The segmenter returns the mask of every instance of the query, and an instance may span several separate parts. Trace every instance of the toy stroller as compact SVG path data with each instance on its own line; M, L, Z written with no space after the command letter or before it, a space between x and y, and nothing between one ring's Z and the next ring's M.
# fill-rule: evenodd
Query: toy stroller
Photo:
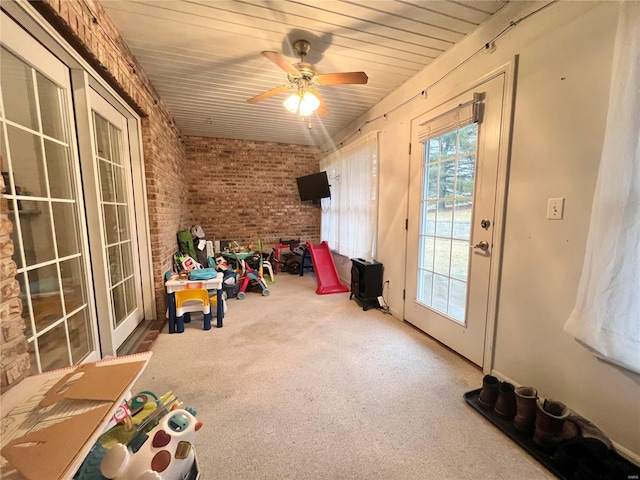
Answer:
M245 294L246 290L250 283L257 284L262 288L262 296L268 296L270 292L265 281L258 271L252 268L251 267L248 262L241 262L237 255L234 251L234 253L238 265L242 264L244 272L244 276L242 277L241 282L240 290L237 295L237 298L240 300L245 298Z

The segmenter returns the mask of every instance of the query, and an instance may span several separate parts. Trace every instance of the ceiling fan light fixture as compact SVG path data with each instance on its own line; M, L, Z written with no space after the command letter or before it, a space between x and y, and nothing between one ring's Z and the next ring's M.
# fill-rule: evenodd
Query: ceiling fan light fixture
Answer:
M289 112L298 114L304 117L310 115L318 109L320 105L320 100L311 90L307 90L305 91L300 91L292 94L283 103L285 107Z

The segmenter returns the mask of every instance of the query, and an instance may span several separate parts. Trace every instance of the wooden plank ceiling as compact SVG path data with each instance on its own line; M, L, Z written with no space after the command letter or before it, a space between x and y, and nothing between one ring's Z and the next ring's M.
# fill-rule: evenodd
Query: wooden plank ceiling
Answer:
M272 1L259 0L245 1L215 0L107 1L103 5L147 74L184 134L297 144L320 145L354 120L460 40L505 5L505 1L328 0ZM279 51L293 64L298 62L291 44L300 38L311 42L311 49L305 60L313 64L319 73L365 71L369 79L367 85L320 85L316 87L331 112L324 119L314 115L305 120L285 110L282 103L291 92L284 92L251 106L246 100L272 88L289 83L285 72L259 53L263 51Z

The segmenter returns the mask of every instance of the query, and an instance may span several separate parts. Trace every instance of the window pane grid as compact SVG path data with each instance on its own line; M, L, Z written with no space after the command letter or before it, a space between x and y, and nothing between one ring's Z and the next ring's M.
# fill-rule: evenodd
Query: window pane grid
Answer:
M477 140L477 124L471 124L423 142L423 169L418 261L416 301L460 323L465 323L469 257L470 226L475 178L475 156Z
M122 160L121 141L122 132L114 125L94 111L93 116L95 160L99 177L100 193L100 203L103 223L104 243L109 272L110 291L112 312L112 328L116 329L137 306L137 298L135 294L135 282L131 251L133 245L130 239L128 224L129 216L128 212L129 206L125 185L127 177L125 168Z
M27 327L25 332L32 361L32 370L38 371L71 365L72 359L68 320L70 316L88 308L85 280L80 283L80 303L75 302L73 312L68 312L64 297L68 292L63 280L61 262L78 260L82 266L83 255L79 248L60 256L60 242L64 242L68 232L77 237L78 225L56 225L55 205L68 205L76 218L78 206L69 142L69 118L65 105L66 91L20 59L13 57L13 61L21 65L33 88L27 88L27 102L32 108L32 121L27 125L1 117L2 149L7 176L5 197L9 202L9 216L15 227L11 235L15 248L13 257L18 267L16 277L20 284L20 295L24 306L22 315ZM2 68L2 83L4 92L13 92L16 79L12 71ZM58 198L52 195L53 186L63 183L70 198ZM0 95L0 115L5 111L6 95ZM88 335L88 353L94 349L92 335ZM84 279L84 269L76 274ZM3 59L7 58L6 50L2 49ZM36 187L33 191L25 186Z

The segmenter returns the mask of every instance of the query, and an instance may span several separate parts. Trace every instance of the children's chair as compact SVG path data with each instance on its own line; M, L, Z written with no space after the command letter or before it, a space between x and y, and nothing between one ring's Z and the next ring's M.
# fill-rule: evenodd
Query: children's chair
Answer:
M192 312L202 312L204 316L204 330L211 330L211 325L212 315L210 303L209 294L206 289L183 289L175 292L176 313L175 324L175 333L184 333L184 323L190 321L189 314Z
M210 303L212 310L212 316L217 317L217 292L215 291L209 291L210 299ZM226 315L227 309L227 303L224 297L227 295L223 295L222 301L223 303L223 313L225 313Z
M271 264L268 260L263 260L262 263L262 268L267 270L269 274L271 279L271 283L275 283L275 279L272 265ZM262 272L260 272L261 274L262 276Z
M259 250L259 272L260 276L264 278L264 268L268 271L271 278L271 283L275 283L274 273L272 264L267 260L264 259L263 254L263 247L261 239L258 240Z

